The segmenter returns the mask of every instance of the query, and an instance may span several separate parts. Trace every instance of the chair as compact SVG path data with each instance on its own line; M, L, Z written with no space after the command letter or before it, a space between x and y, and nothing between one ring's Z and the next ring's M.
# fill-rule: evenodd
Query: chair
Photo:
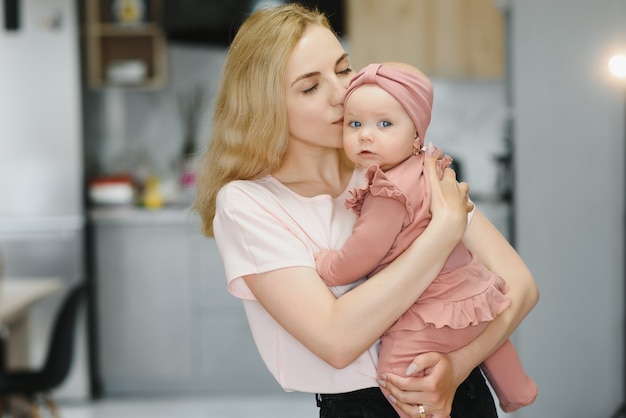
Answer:
M24 396L30 403L32 417L39 417L39 405L47 405L52 416L59 417L55 403L48 395L50 391L58 387L66 379L72 363L74 347L74 338L79 304L85 292L85 283L80 283L71 288L64 300L53 324L49 347L43 367L38 370L7 370L5 362L5 341L0 337L0 396L6 400L11 396Z

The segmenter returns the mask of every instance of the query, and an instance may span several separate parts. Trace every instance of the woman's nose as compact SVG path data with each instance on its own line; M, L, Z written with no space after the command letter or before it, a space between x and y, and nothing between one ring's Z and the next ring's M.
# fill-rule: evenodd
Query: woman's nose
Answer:
M343 104L344 95L347 89L347 85L342 80L335 76L334 81L332 88L332 92L333 96L332 99L334 104Z

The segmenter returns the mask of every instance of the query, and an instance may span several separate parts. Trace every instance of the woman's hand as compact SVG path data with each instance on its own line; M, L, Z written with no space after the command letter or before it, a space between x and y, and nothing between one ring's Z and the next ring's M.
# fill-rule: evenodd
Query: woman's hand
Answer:
M474 206L469 200L468 194L469 190L467 183L461 182L457 182L454 170L450 168L445 169L442 176L438 173L439 167L438 160L442 158L441 154L430 142L427 147L424 162L425 171L431 188L431 196L430 209L432 216L431 222L441 222L448 226L447 230L451 233L450 238L454 239L458 242L461 238L467 225L467 213L471 212Z
M417 356L407 370L407 375L403 376L387 373L381 377L381 384L388 389L393 397L392 402L409 416L416 418L420 417L418 405L422 404L428 417L439 418L448 418L451 412L452 404L457 388L467 376L458 376L453 363L448 355L437 352L429 352Z

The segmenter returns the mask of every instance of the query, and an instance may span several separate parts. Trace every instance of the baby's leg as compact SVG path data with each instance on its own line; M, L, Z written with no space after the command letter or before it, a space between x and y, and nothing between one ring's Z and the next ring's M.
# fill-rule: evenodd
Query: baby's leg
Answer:
M381 341L377 368L378 376L385 373L390 372L404 377L406 369L420 351L416 351L418 347L414 346L416 331L401 330L397 331L388 332L383 336ZM391 403L401 418L409 418L401 410ZM390 394L386 388L380 387L387 400Z
M481 368L499 399L502 410L506 412L512 412L524 406L532 404L536 398L538 391L537 385L531 378L527 376L523 368L521 361L515 348L511 341L508 340L482 364Z
M402 329L387 332L382 337L379 354L377 371L379 375L388 372L401 376L406 376L406 370L417 355L427 352L448 352L456 350L475 338L484 330L486 323L461 329L453 329L446 327L437 329L433 326L428 326L420 330ZM380 388L388 399L390 394L385 388ZM396 408L400 417L405 418L408 416Z

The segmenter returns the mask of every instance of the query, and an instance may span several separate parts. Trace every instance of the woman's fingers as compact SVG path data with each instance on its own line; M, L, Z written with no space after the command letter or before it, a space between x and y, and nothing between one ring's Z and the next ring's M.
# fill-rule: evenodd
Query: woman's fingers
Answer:
M474 204L469 199L469 186L468 184L464 182L460 182L459 185L459 189L464 195L465 196L466 208L467 213L471 212L474 208Z
M456 180L456 174L453 169L447 168L444 171L441 180L437 173L438 158L442 155L430 142L426 149L424 164L424 169L431 189L430 210L433 217L433 222L437 218L442 222L449 227L448 231L460 237L464 232L467 222L468 200L468 192L469 188L466 183L458 183Z
M437 161L441 158L441 154L438 149L435 148L433 144L429 142L426 148L424 161L424 165L426 169L426 173L431 187L431 189L438 187L438 183L442 177L437 172ZM446 176L445 169L443 175Z
M447 418L451 411L452 402L457 387L453 381L452 364L447 356L441 353L430 352L422 354L416 357L407 371L414 374L407 376L401 376L390 373L386 373L384 377L385 388L391 393L392 400L403 412L412 417L419 417L419 404L423 405L428 415L437 418Z

